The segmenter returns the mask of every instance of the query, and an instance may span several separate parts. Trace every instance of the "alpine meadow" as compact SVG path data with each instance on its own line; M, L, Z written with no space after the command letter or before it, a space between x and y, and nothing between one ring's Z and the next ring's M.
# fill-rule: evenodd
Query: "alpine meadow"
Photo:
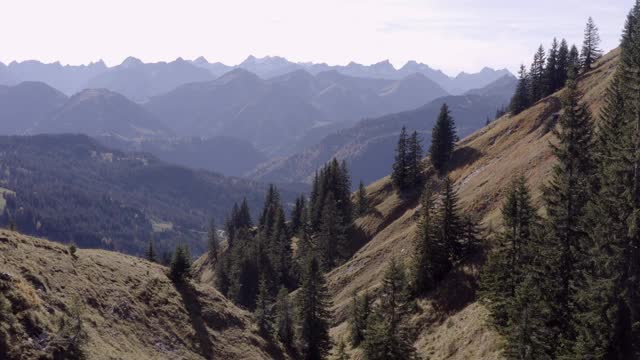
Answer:
M3 7L3 51L0 55L0 360L279 359L326 360L640 360L640 0L600 1L420 1L203 1L24 2L9 0Z

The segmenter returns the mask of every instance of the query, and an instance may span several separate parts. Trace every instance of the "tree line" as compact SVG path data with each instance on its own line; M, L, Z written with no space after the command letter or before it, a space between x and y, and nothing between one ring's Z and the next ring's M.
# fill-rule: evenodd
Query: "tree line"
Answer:
M528 108L539 100L554 93L565 86L570 69L575 69L578 73L589 71L594 63L602 56L602 51L599 47L600 39L597 26L590 16L585 29L583 45L581 51L574 45L569 48L567 41L563 38L559 43L555 37L547 53L541 44L533 57L533 61L528 72L525 66L521 65L519 72L519 78L515 93L510 104L510 110L513 114L517 114Z
M606 102L595 127L588 107L579 100L581 96L576 83L576 71L570 71L563 99L563 110L555 134L558 141L551 147L557 162L542 192L541 210L533 202L524 177L514 179L502 209L503 228L497 239L497 248L490 256L482 277L483 300L490 310L492 323L506 338L505 357L511 359L640 359L640 213L640 174L637 170L640 165L640 96L640 0L636 2L627 19L622 39L620 61L612 82L607 91ZM594 27L588 24L587 33Z

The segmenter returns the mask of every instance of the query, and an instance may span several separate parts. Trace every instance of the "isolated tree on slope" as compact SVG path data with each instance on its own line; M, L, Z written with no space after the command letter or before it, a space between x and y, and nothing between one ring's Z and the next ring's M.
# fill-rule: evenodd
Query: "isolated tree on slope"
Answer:
M212 262L217 262L219 254L219 245L217 236L217 232L214 219L212 219L209 225L208 236L208 253L209 257Z
M454 119L452 118L448 107L446 103L444 103L441 108L438 118L432 132L432 141L430 147L429 152L433 166L441 173L444 173L452 157L455 143L457 137Z
M581 63L583 72L585 72L590 70L594 62L598 60L602 56L602 52L599 46L600 42L600 38L597 27L593 19L589 17L584 33L584 39L582 49L580 56Z
M393 183L397 189L402 191L406 190L408 186L407 181L408 177L407 170L408 136L407 138L406 128L403 126L401 130L395 151L395 158L394 162L391 176Z
M300 347L301 358L305 360L320 360L326 358L331 348L331 342L329 334L329 322L331 317L330 308L330 301L325 279L321 269L320 262L314 257L310 257L307 262L298 296L298 304L297 309L298 313L299 325L298 340Z
M510 111L515 115L520 113L529 107L531 103L529 95L529 80L528 76L527 71L524 65L521 65L519 73L519 78L516 90L511 100L510 107Z

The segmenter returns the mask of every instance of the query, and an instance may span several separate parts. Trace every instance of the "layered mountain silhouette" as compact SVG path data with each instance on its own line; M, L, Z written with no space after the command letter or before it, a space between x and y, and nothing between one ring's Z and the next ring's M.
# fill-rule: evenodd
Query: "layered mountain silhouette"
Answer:
M511 76L500 79L484 88L465 95L441 97L415 110L400 112L376 118L363 120L351 128L342 130L327 136L318 143L288 157L275 159L263 164L247 175L252 179L268 182L309 182L317 169L333 158L347 161L354 181L361 180L368 183L378 179L389 173L393 162L394 150L401 127L406 126L409 131L418 131L424 140L424 145L426 149L430 142L431 131L443 103L447 103L456 122L459 136L466 136L484 125L488 117L493 117L497 110L506 104L513 93L517 80Z
M45 121L51 117L67 100L67 96L55 89L41 82L24 82L14 86L0 86L0 134L24 134L28 132L41 122Z
M346 65L329 65L322 63L296 63L279 56L268 56L260 58L249 56L242 63L232 66L217 62L209 62L204 56L193 60L184 60L180 58L170 62L145 63L133 57L128 58L118 65L109 68L102 60L86 65L63 65L58 62L52 63L44 63L34 60L15 62L5 65L0 63L0 85L14 85L23 81L42 81L70 96L86 88L104 88L121 93L135 101L141 102L186 83L211 80L221 76L235 69L243 69L253 73L266 80L298 70L305 70L313 75L332 70L347 76L393 80L397 80L419 72L452 94L461 94L471 89L483 87L509 73L506 69L498 70L486 68L475 74L461 73L453 78L424 64L409 60L403 67L397 69L387 60L371 65L365 65L352 62Z
M179 58L171 62L145 63L133 57L129 57L121 64L107 70L88 81L85 86L89 88L105 88L120 93L135 101L142 102L153 96L168 92L183 84L194 82L211 80L216 77L207 70Z

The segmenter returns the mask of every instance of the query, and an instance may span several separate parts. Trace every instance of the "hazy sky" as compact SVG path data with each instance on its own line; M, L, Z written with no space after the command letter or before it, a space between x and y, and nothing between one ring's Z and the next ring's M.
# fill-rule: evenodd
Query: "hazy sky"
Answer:
M593 16L600 29L603 49L610 50L617 45L625 18L635 0L332 0L179 0L0 0L0 61L7 63L13 60L37 59L45 62L59 61L65 64L78 64L103 59L109 65L117 64L130 55L149 61L168 61L180 56L188 60L203 55L210 61L238 64L251 53L256 56L279 55L294 61L326 62L330 64L345 64L352 61L368 64L388 59L397 67L413 59L454 75L460 71L476 71L485 66L515 70L521 62L530 63L533 52L541 42L547 47L554 36L564 37L571 42L580 43L587 16Z

